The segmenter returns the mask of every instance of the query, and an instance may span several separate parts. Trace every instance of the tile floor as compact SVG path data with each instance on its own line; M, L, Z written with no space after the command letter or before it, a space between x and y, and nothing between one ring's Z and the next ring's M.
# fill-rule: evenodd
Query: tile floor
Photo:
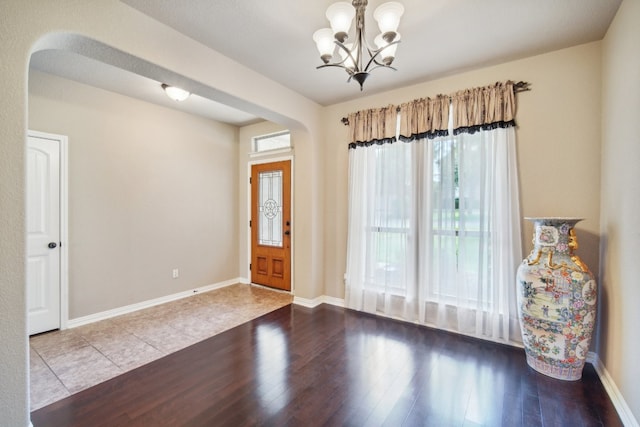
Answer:
M71 329L37 335L30 338L30 381L31 411L40 408L75 393L176 351L291 303L293 298L290 294L244 284L237 284L157 306Z

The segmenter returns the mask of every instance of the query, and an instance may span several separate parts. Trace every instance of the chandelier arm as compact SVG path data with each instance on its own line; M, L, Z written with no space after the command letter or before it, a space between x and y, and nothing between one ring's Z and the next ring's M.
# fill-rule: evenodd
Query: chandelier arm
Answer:
M373 63L376 64L376 67L371 68L373 69L381 67L392 68L396 69L390 65L385 64L380 62L376 60L374 60Z
M344 69L351 77L354 73L352 70L347 67L346 67L340 63L331 63L329 64L323 64L316 67L316 69L324 68L329 67L336 67Z
M364 70L366 73L373 62L379 66L394 68L387 65L379 63L376 58L380 55L381 52L390 46L393 45L400 43L400 40L399 40L392 42L381 48L374 51L372 51L367 45L367 49L370 56L370 58ZM379 68L375 66L372 70L376 68Z
M397 71L397 68L394 67L389 65L381 64L376 62L377 65L371 68L368 72L369 73L378 68L386 68L390 69L394 71Z
M352 74L360 71L360 68L358 63L352 54L352 52L342 43L338 41L335 41L335 44L346 52L347 56L341 61L335 64L343 64L348 60L346 59L351 59L354 65L354 69L349 73ZM349 68L343 65L342 65L345 69L349 70Z

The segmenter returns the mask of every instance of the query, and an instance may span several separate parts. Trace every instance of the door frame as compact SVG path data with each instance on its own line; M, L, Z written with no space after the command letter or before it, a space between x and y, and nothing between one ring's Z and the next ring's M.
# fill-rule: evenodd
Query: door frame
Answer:
M282 292L288 292L292 295L295 295L295 282L294 278L295 262L295 242L296 232L294 190L295 186L294 159L293 155L285 156L279 156L269 157L259 158L261 159L250 160L247 165L247 174L246 183L248 191L247 202L247 215L248 220L246 224L248 233L247 248L247 267L252 263L252 231L249 223L251 220L252 196L250 180L252 175L252 166L260 164L265 164L283 161L290 161L291 166L290 201L290 211L291 223L293 224L292 233L290 240L290 274L291 290ZM249 269L248 274L248 281L251 285L251 272ZM259 286L263 285L255 284Z
M69 314L69 250L68 227L68 158L68 137L63 135L48 133L32 130L28 130L26 144L28 144L28 138L32 137L57 141L60 148L60 161L59 165L60 169L59 181L60 189L60 248L60 315L60 330L67 329Z

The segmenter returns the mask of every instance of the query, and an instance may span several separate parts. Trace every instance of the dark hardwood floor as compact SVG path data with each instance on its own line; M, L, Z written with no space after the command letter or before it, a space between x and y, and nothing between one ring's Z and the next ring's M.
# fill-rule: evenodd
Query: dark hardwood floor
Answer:
M592 366L588 364L580 381L565 382L548 378L527 367L523 350L468 338L427 328L326 305L311 309L290 305L34 412L30 416L35 427L58 426L242 426L257 425L280 426L363 426L367 425L410 426L622 426L621 422Z

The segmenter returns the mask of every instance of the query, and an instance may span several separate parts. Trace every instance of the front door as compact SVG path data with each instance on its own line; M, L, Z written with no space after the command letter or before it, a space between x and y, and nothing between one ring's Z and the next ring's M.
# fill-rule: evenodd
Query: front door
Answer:
M290 211L291 193L291 163L289 160L264 164L252 165L251 182L251 237L252 243L251 282L287 291L291 291L291 232L292 228Z
M26 274L27 290L28 331L30 335L60 328L60 196L60 140L29 135L27 149L27 270Z

